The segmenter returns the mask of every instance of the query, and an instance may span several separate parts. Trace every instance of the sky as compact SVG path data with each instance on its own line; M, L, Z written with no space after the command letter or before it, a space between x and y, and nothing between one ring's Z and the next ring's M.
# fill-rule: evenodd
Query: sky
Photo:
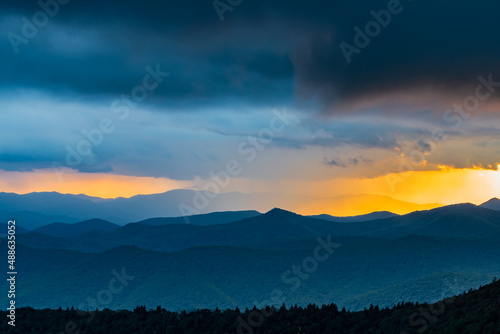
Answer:
M298 213L362 214L379 209L402 213L414 210L414 204L442 205L465 202L481 203L500 195L500 47L497 30L499 3L492 1L347 1L234 0L166 2L45 0L3 3L0 15L1 50L0 77L0 191L22 194L41 190L113 198L188 188L217 193L236 192L248 194L264 193L277 200L289 195L315 199L296 208L297 199L287 208ZM248 202L249 209L260 209Z

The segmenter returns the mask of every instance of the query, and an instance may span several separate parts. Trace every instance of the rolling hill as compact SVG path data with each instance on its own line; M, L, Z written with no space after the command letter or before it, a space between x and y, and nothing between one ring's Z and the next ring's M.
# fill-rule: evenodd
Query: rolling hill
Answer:
M7 236L8 228L8 224L6 223L0 223L0 238L4 238ZM16 234L22 234L32 232L18 225L17 224L15 228ZM0 242L2 241L1 239Z
M71 237L76 236L80 234L88 233L92 231L111 231L116 229L120 227L120 226L104 220L100 219L92 219L72 224L62 223L54 223L50 224L37 228L34 232L48 235L58 237Z
M28 230L33 230L39 227L52 223L57 222L74 223L79 221L79 219L72 217L64 215L51 215L43 214L38 212L21 210L23 211L0 211L0 221L5 222L9 221L14 219L18 225Z
M184 217L174 217L156 218L152 218L143 220L136 223L140 224L158 226L164 225L179 224L190 224L203 226L212 225L224 224L236 221L261 215L261 213L254 210L248 211L232 211L208 213L208 214L193 215Z

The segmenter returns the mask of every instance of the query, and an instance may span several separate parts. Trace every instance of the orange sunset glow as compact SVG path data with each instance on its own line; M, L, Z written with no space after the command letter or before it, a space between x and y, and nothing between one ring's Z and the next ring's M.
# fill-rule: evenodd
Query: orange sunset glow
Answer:
M405 214L413 211L430 209L444 205L465 202L480 204L491 198L500 196L500 172L495 170L475 169L457 169L441 167L441 170L397 173L373 178L343 178L320 181L254 181L238 178L232 180L231 185L220 192L273 192L285 193L291 196L286 205L287 210L294 208L297 213L308 215L324 213L339 216L349 216L369 213L375 211L389 211L399 214ZM69 172L62 174L61 180L52 172L44 170L36 170L32 172L1 172L0 185L4 192L13 192L21 194L33 192L46 192L53 191L69 194L81 194L105 198L128 197L140 194L153 194L186 188L203 189L199 186L194 186L195 182L170 180L165 178L126 176L101 173L85 173ZM254 208L253 203L248 203L248 209Z
M0 186L3 192L14 192L20 194L24 194L32 192L51 192L53 191L65 194L84 194L90 196L105 198L130 197L140 194L151 194L164 192L175 189L182 188L190 184L186 182L169 180L162 178L127 176L99 173L84 173L68 172L58 176L54 172L48 171L38 170L33 172L0 172Z

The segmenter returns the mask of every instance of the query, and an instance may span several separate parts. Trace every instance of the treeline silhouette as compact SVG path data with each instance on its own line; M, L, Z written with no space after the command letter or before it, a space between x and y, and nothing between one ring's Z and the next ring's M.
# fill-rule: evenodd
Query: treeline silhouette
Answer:
M318 306L312 305L305 307L286 307L257 309L199 310L188 312L171 312L159 306L154 309L148 309L144 306L139 306L132 310L113 311L108 309L89 312L74 309L38 310L28 307L16 309L16 327L9 326L5 320L1 324L0 333L105 334L143 333L151 334L160 333L183 334L251 334L272 334L277 333L284 334L357 333L386 334L395 333L399 334L422 333L435 334L478 333L487 334L500 333L500 282L495 279L491 284L433 304L401 303L391 308L380 309L376 305L359 312L350 312L344 309L340 310L335 304ZM1 311L1 317L6 320L7 312Z

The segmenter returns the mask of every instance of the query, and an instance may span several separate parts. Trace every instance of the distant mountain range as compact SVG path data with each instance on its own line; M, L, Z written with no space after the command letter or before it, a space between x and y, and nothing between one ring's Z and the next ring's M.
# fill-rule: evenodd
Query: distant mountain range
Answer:
M0 193L0 211L16 212L26 210L32 211L45 215L66 215L70 217L77 217L77 221L98 218L122 225L155 217L174 217L189 216L215 212L220 212L230 208L234 211L243 211L251 209L248 203L255 203L260 207L266 207L271 201L272 195L232 193L213 194L208 202L204 193L192 190L174 190L165 193L146 195L139 195L127 198L106 199L81 195L62 194L55 192L33 193L21 195L10 193ZM203 198L207 201L199 210L193 202ZM73 223L75 219L65 220L57 219L50 222L56 222ZM20 216L19 221L28 227L27 221L23 221ZM289 199L282 198L282 205ZM38 224L38 228L44 224Z
M246 211L255 209L262 212L266 212L272 208L271 203L279 207L292 209L299 208L304 208L308 211L316 211L326 208L330 208L330 212L341 212L346 203L352 200L367 204L370 208L373 202L382 202L398 210L410 211L431 209L442 205L433 203L422 205L396 200L389 197L370 195L357 196L353 198L321 198L293 195L281 196L277 198L272 194L254 194L232 193L209 194L209 200L206 193L193 190L174 190L165 193L146 195L139 195L128 198L105 199L83 195L72 195L53 192L32 193L21 195L10 193L0 193L0 210L7 213L0 218L9 219L15 215L20 225L28 229L35 229L49 223L71 223L95 218L99 218L120 225L156 217L180 217L227 211L229 207L233 211ZM26 216L26 211L34 213L39 216ZM320 208L314 209L318 204ZM56 216L51 218L45 216Z
M78 305L108 286L113 270L124 270L135 278L125 290L103 307L130 308L143 304L153 307L160 305L172 310L224 307L251 307L257 302L265 301L274 289L285 291L288 304L334 303L354 309L361 309L373 302L387 306L400 301L434 301L489 282L495 276L500 276L500 211L470 204L458 204L399 216L385 212L358 217L307 217L276 208L264 214L255 211L223 212L189 217L188 221L199 223L187 225L184 218L156 218L120 226L104 220L95 219L74 224L50 224L33 231L26 231L17 235L18 267L19 304L39 308ZM333 253L323 261L314 260L319 247L326 244ZM5 247L6 242L0 242L0 247Z
M312 215L308 217L321 219L336 222L343 222L347 223L352 222L358 222L374 220L395 217L399 215L386 211L382 211L380 212L375 212L368 214L355 216L345 217L338 217L325 214L317 215Z

